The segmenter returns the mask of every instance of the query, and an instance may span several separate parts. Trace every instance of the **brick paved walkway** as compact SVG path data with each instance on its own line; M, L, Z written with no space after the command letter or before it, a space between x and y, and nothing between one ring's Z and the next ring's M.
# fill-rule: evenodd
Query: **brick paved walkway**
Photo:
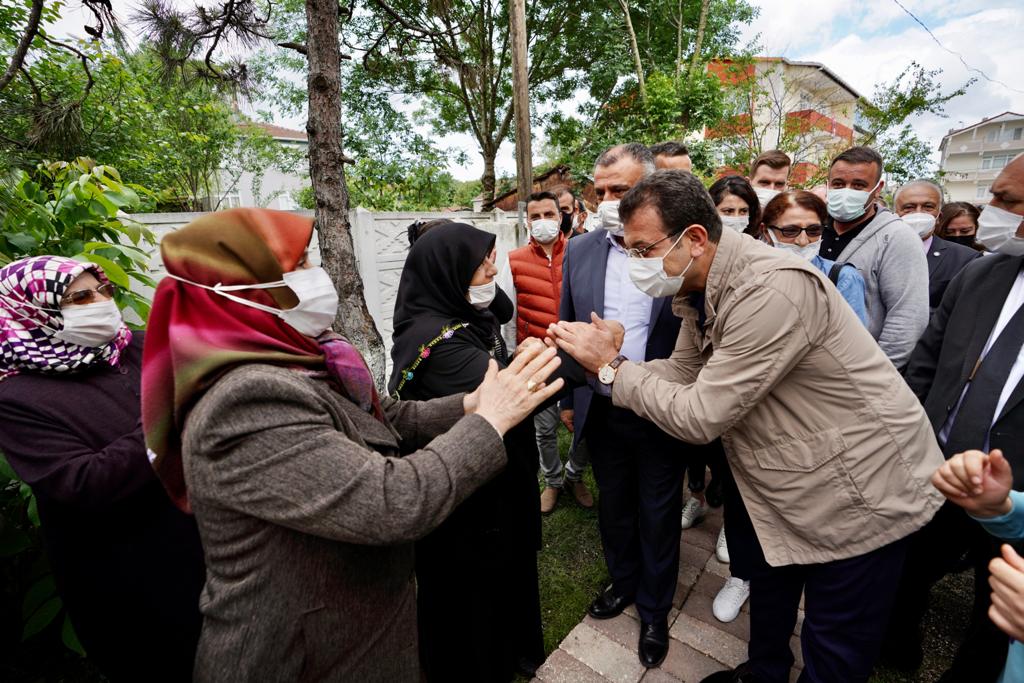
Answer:
M713 672L732 667L746 660L749 625L748 604L735 621L725 624L714 618L712 611L712 601L728 575L728 567L717 560L714 549L721 522L721 511L716 510L697 526L682 532L680 569L673 608L668 617L671 637L669 653L660 668L647 670L640 664L637 654L639 619L633 606L614 619L596 620L588 616L570 632L537 673L534 683L638 683L696 683ZM802 663L798 638L795 634L790 642L797 660L791 680L795 681ZM803 613L801 609L795 633L799 634Z

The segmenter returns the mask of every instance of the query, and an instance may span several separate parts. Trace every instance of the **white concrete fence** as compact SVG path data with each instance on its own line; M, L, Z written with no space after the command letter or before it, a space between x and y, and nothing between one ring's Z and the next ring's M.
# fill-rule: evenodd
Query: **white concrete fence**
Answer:
M388 372L391 368L390 355L394 308L401 274L408 251L407 226L417 220L429 220L441 218L467 223L496 235L499 261L511 250L524 243L525 238L517 229L517 215L497 210L489 213L477 212L373 212L357 207L349 213L356 256L368 308L384 340L388 358ZM167 233L182 227L203 214L199 213L155 213L133 215L134 219L148 226L159 239ZM158 249L154 254L153 267L156 280L164 273ZM311 262L319 263L319 255L315 232L311 250ZM312 217L313 211L295 211L296 214ZM140 293L150 297L152 293L140 288Z

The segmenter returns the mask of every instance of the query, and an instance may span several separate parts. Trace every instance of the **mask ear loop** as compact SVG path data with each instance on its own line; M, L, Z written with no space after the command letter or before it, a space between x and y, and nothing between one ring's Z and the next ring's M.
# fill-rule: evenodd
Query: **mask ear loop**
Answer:
M61 309L51 309L42 307L27 301L13 301L6 297L1 300L3 303L3 307L19 319L20 321L33 323L37 329L42 329L52 336L60 331L46 324L27 316L17 308L22 306L52 314L60 315L63 318Z
M223 285L219 283L213 286L204 285L172 274L167 274L168 277L181 282L213 292L235 302L276 316L281 317L283 310L255 302L235 296L229 292L251 289L269 289L287 286L283 280L269 283L258 283L250 285Z

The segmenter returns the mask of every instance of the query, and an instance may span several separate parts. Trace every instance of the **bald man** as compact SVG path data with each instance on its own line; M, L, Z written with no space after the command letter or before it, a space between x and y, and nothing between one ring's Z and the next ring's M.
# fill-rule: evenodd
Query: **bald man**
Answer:
M1001 449L1013 472L1013 488L1024 491L1024 357L1021 351L1024 341L1024 155L1005 167L991 186L992 198L979 217L979 241L995 253L972 261L955 276L909 360L904 379L922 403L947 459L962 451ZM922 659L920 621L927 608L930 587L946 573L961 570L966 555L974 567L974 603L967 632L948 672L940 680L947 682L995 681L1006 659L1007 639L987 615L990 599L987 563L999 554L999 544L959 507L947 502L929 524L912 537L884 648L884 659L890 666L906 671L916 670ZM901 196L899 201L910 202L909 196Z
M932 313L938 306L951 280L971 261L981 256L981 252L943 239L934 235L935 224L943 203L941 188L931 180L917 179L901 186L895 195L893 203L897 213L921 237L927 258L929 271L929 308Z

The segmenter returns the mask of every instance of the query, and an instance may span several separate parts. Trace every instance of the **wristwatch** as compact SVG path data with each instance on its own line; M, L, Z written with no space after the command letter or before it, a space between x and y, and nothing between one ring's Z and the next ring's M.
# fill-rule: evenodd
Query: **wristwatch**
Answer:
M628 360L625 356L620 355L608 363L602 366L598 370L598 379L602 384L609 385L613 383L619 367L624 361Z

